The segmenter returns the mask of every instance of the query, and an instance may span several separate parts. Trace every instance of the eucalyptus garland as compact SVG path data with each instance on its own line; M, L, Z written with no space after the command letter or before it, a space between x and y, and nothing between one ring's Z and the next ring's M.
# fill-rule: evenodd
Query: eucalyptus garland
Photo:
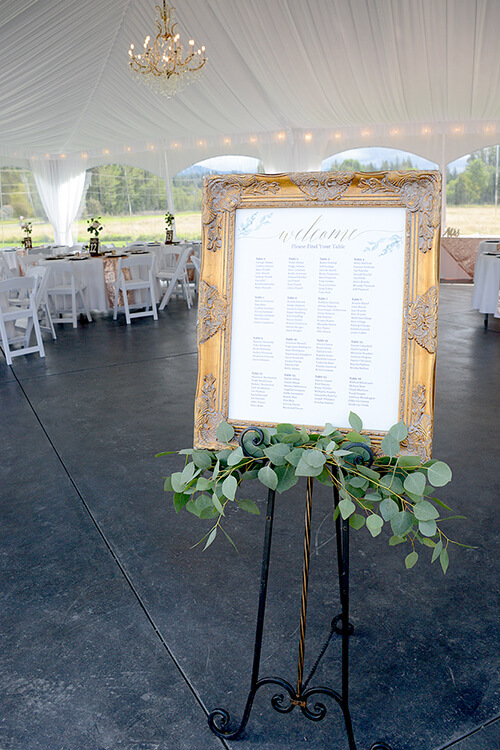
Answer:
M192 448L157 454L161 456L177 453L186 456L185 467L165 479L164 490L172 493L176 512L184 508L201 519L212 519L213 525L197 544L205 542L204 549L213 543L219 531L236 547L223 525L228 507L236 506L252 514L260 514L257 504L244 496L243 483L254 478L267 488L282 494L291 488L303 477L313 477L322 484L337 487L340 499L333 516L340 514L356 530L366 527L372 537L378 537L386 523L390 528L389 546L407 543L411 548L405 559L405 568L410 569L418 562L420 547L432 548L431 563L438 559L445 574L449 564L449 546L452 541L439 526L441 522L458 516L441 518L439 508L452 511L447 505L435 496L435 490L451 481L452 471L446 463L435 459L422 462L418 456L400 455L400 444L407 436L407 428L402 421L390 428L380 444L384 455L374 455L369 437L361 432L363 425L359 416L352 412L349 416L350 431L345 434L328 422L321 433L308 433L306 429L285 423L273 428L256 428L243 437L242 446L234 442L235 430L229 423L223 421L217 428L217 439L226 446L221 451Z

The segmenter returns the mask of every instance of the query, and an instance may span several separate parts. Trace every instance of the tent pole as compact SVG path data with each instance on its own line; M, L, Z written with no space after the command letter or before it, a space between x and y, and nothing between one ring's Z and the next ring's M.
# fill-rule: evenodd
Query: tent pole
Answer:
M441 220L442 234L446 227L446 199L447 177L446 145L446 140L444 132L442 135L441 167L442 175L442 201L441 210L442 216Z

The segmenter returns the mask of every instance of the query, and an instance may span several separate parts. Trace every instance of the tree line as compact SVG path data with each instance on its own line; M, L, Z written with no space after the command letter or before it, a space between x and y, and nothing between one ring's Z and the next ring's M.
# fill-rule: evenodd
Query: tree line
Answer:
M84 217L103 215L133 215L166 211L166 190L164 180L153 173L137 168L118 164L110 164L88 169L86 188L80 215ZM468 157L466 168L459 173L456 169L447 171L447 203L453 205L476 204L494 204L497 175L497 146L477 150ZM20 216L45 218L43 209L31 170L5 167L0 170L0 211L3 219L16 219ZM176 212L201 212L203 176L215 172L196 165L173 177L173 195ZM368 171L417 169L410 157L398 158L377 163L362 164L359 160L349 158L332 164L329 171Z
M446 193L447 203L453 205L476 204L495 204L495 188L498 188L498 146L492 146L476 151L469 156L465 169L459 173L455 170L448 170L447 177L447 189Z

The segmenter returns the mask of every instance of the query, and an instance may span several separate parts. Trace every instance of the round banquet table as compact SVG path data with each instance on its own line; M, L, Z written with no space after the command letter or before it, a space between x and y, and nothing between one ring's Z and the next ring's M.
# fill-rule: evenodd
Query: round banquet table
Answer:
M500 252L496 252L497 248L497 240L487 240L480 243L474 274L474 287L472 301L472 307L477 310L486 315L491 314L500 319L499 299L500 279Z

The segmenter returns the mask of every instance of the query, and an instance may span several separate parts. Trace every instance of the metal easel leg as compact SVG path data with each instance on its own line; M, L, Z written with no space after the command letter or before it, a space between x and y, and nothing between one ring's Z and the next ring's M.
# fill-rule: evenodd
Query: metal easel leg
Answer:
M317 700L310 706L308 700L319 695L327 695L337 702L343 714L350 750L357 750L354 737L348 702L349 696L349 636L354 632L349 620L349 523L337 513L336 528L339 584L341 612L332 622L332 632L336 632L342 636L341 675L342 689L340 693L327 687L307 688L308 684L326 650L328 640L304 682L304 665L310 549L313 479L309 477L307 482L304 536L304 551L298 663L296 689L287 680L276 677L259 678L259 674L273 525L275 492L269 489L268 496L257 621L251 682L248 697L240 724L233 730L229 730L230 716L226 709L216 708L209 714L208 721L211 730L219 737L231 740L239 737L247 725L257 690L264 685L278 685L284 692L273 695L270 703L278 713L288 713L298 706L305 716L312 721L321 721L327 713L326 705ZM386 743L375 743L370 750L392 750ZM339 499L338 490L334 487L334 507L338 507Z
M230 717L227 711L223 709L213 709L208 718L208 722L211 729L217 736L229 739L236 739L241 735L248 721L256 691L265 681L259 681L259 671L267 591L267 587L274 515L275 494L274 490L269 490L268 495L263 553L261 572L259 600L254 651L253 664L250 689L242 719L240 725L233 731L228 731L228 725L230 721Z

